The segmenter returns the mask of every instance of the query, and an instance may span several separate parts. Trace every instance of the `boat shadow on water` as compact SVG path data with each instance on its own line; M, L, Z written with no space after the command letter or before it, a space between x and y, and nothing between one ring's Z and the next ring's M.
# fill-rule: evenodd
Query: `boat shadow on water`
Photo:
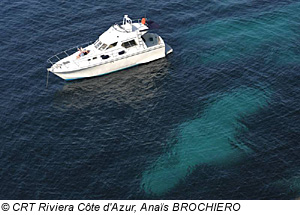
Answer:
M169 72L169 64L168 60L164 58L150 63L134 67L111 74L98 77L91 78L73 81L74 82L66 82L62 89L56 92L54 96L54 107L62 110L71 108L80 109L85 108L91 105L99 105L108 102L113 102L119 105L124 104L134 107L145 100L153 98L164 92L159 89L163 87L163 85L160 81L166 78Z

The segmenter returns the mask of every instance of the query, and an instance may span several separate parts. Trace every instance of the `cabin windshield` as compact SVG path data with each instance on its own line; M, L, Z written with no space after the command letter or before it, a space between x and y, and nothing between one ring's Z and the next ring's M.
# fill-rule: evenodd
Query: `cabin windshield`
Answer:
M101 46L102 42L100 41L98 40L100 39L97 39L94 44L95 48L97 49Z
M101 47L98 48L98 50L104 50L107 46L107 44L102 43Z

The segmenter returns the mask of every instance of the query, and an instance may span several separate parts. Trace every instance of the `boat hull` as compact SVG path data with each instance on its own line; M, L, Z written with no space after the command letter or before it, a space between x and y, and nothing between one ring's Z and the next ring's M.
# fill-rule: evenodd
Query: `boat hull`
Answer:
M113 61L109 60L105 63L82 69L73 71L58 72L52 71L54 74L67 81L70 81L78 79L100 76L115 72L146 63L165 57L168 54L172 52L171 47L166 44L159 47L154 47L144 52L129 56L125 55Z

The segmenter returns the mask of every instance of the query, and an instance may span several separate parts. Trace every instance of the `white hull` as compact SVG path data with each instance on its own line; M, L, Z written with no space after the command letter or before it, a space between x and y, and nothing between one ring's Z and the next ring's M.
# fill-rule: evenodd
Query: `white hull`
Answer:
M104 63L99 65L95 65L82 69L74 71L56 72L52 72L63 79L68 81L73 80L92 77L97 76L105 75L110 73L115 72L135 66L153 61L164 57L168 54L172 52L172 50L170 46L164 44L157 47L152 47L140 53L137 53L132 56L125 55L117 59L113 60L108 60Z

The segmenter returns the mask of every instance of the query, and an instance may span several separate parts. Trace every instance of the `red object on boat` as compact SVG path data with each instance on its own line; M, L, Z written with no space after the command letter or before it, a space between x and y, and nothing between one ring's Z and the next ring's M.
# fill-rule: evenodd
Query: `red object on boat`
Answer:
M146 18L142 18L141 23L144 24L146 23Z

